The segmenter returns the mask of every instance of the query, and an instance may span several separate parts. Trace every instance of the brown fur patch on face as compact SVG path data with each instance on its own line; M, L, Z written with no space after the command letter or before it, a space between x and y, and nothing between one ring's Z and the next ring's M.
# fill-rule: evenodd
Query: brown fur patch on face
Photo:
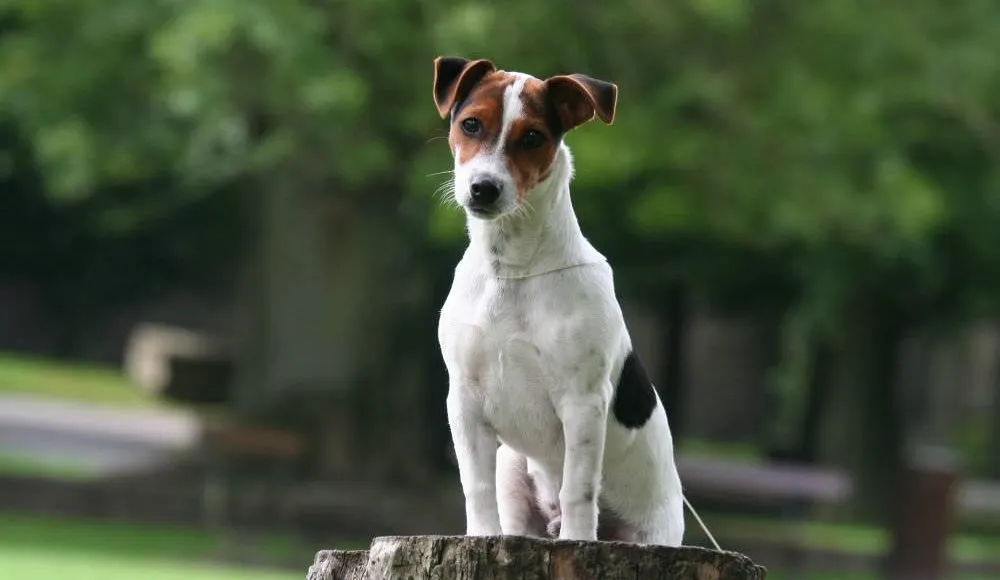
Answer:
M515 77L502 71L498 71L489 74L473 89L465 100L457 109L449 133L449 145L459 163L465 163L483 151L493 149L502 131L504 93L506 88L515 82ZM463 129L463 122L469 119L477 119L480 125L479 134L469 136Z
M521 92L522 116L514 120L506 136L505 150L508 168L517 187L518 201L522 201L527 193L550 175L558 144L558 128L554 122L553 112L547 98L545 83L536 79L527 79ZM540 134L541 141L535 146L527 146L526 136L533 131Z

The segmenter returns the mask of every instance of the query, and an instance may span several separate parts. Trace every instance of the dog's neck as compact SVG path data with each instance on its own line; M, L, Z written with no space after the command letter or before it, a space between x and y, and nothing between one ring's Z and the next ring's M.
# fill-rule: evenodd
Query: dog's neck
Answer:
M572 158L567 146L560 145L550 177L535 188L528 196L528 205L516 213L491 221L468 218L469 246L465 255L481 264L485 274L501 278L527 278L592 263L602 262L606 259L584 238L571 202L569 185L572 175Z

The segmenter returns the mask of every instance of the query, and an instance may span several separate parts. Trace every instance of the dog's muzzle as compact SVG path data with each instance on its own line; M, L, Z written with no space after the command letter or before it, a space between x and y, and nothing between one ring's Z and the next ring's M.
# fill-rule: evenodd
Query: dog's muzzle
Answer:
M487 214L494 213L495 209L495 205L502 192L502 185L493 179L487 178L480 178L473 181L470 186L470 200L468 205L469 209L475 213Z

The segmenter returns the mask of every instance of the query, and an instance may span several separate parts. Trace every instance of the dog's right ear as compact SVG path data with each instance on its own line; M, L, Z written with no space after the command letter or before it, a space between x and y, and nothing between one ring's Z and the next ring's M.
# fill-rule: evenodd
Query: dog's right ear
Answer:
M485 75L496 70L494 64L488 60L471 60L459 57L440 56L435 59L434 98L441 119L447 118L455 104L468 95L471 90Z

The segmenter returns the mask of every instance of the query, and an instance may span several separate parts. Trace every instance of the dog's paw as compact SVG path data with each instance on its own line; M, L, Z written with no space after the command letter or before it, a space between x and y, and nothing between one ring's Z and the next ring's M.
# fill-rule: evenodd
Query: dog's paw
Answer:
M561 521L561 518L555 522L556 528L554 537L561 540L586 541L597 541L596 529L588 529L587 526L573 526Z
M548 535L552 538L559 538L561 530L561 517L557 516L548 521L546 528Z
M596 533L590 533L582 531L575 533L571 531L564 531L560 530L560 533L557 539L564 540L590 542L597 541Z

